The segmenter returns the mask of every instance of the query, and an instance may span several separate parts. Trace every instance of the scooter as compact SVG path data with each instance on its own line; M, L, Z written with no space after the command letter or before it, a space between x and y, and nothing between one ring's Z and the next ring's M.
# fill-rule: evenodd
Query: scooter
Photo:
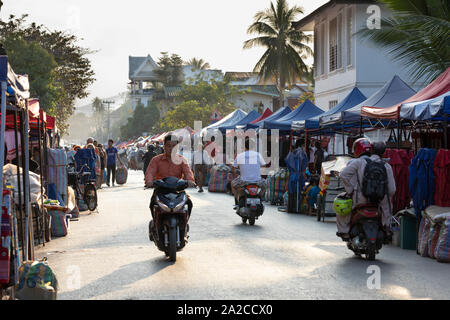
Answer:
M149 235L150 241L153 241L159 250L164 252L170 260L175 263L177 252L183 250L188 240L188 236L189 228L188 221L192 208L192 203L184 190L188 188L187 181L173 177L169 177L161 180L154 181L155 190L154 199L150 205L153 206L154 220L150 221L149 228Z
M244 186L244 192L241 192L238 199L238 205L235 206L236 213L242 218L242 223L246 224L248 219L249 224L253 226L258 218L263 215L264 211L264 206L262 202L262 189L258 185L250 183Z
M350 238L347 244L348 248L354 252L358 256L364 254L367 260L373 261L387 239L384 231L382 227L381 215L377 207L372 205L364 205L354 209L351 219L351 223L349 236Z

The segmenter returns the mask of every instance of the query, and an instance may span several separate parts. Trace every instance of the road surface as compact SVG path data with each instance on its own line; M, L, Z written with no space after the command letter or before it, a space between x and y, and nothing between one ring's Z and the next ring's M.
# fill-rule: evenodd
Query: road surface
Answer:
M192 196L194 207L190 223L190 241L183 252L178 253L176 264L170 263L148 238L148 225L150 214L148 207L152 190L143 190L143 172L130 172L128 183L123 186L99 190L99 213L82 213L79 221L71 223L69 236L56 239L37 250L37 258L47 257L59 280L58 299L233 299L400 299L450 299L450 264L442 264L431 259L418 256L415 252L391 246L384 247L374 263L355 257L335 234L336 230L334 218L325 223L315 221L315 217L278 212L277 207L267 206L265 213L255 226L244 225L232 209L233 200L230 195L207 193L200 194L191 188L189 192Z

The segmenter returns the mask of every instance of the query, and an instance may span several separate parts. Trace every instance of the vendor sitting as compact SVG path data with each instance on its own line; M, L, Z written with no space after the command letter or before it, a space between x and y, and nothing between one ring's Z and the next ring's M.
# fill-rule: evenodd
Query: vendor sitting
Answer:
M314 206L317 202L317 197L321 190L318 186L319 182L319 176L315 175L311 177L310 186L306 194L306 199L307 205L308 215L313 215L313 211L315 211Z

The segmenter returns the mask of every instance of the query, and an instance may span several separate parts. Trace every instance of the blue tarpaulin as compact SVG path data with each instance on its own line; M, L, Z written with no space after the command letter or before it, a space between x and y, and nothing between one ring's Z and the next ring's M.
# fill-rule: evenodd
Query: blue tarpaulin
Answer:
M270 116L265 119L258 122L254 124L248 124L244 127L240 127L239 129L243 129L246 130L251 129L255 129L259 128L263 126L264 121L273 121L279 119L292 112L292 109L289 107L283 107L275 112Z
M391 80L384 85L381 89L376 92L366 100L359 104L345 111L335 114L321 117L320 124L323 125L328 125L343 122L341 121L350 122L359 121L361 116L361 107L369 107L388 108L407 99L416 93L411 87L402 80L399 76L395 75Z
M222 131L235 129L238 126L243 126L248 124L253 121L257 119L261 116L257 111L253 110L249 113L242 119L236 123L227 125L223 125L217 128Z
M292 125L292 129L296 130L313 129L318 129L320 120L322 117L335 114L347 110L364 101L368 98L362 93L356 86L341 102L329 110L320 115L314 117L306 120L299 121L295 121Z
M216 130L220 127L223 126L228 126L236 124L238 122L247 116L247 113L240 109L236 110L219 121L212 124L207 127L202 129L201 133L203 134L201 135L206 135L207 131L211 131Z
M324 113L324 111L318 107L313 104L308 98L307 100L300 105L297 109L291 112L285 116L279 119L274 121L264 120L262 128L265 129L277 129L287 131L291 130L291 126L293 121L297 121L309 119Z
M421 121L429 120L442 121L444 112L448 114L450 113L450 90L444 94L438 97L431 99L422 101L407 103L402 105L400 109L400 119L417 120L423 120Z

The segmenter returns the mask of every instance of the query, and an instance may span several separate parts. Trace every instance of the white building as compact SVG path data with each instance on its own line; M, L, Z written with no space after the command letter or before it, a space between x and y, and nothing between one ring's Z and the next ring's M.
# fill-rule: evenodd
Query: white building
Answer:
M330 109L338 103L356 86L368 97L380 88L396 74L417 91L426 85L422 82L418 82L413 85L410 77L400 63L393 62L387 51L376 46L368 39L363 40L361 36L355 33L369 25L374 26L377 17L387 17L392 14L388 9L373 1L358 1L358 5L352 0L332 0L317 9L309 15L294 24L297 29L307 32L314 32L315 94L315 104L325 110Z

